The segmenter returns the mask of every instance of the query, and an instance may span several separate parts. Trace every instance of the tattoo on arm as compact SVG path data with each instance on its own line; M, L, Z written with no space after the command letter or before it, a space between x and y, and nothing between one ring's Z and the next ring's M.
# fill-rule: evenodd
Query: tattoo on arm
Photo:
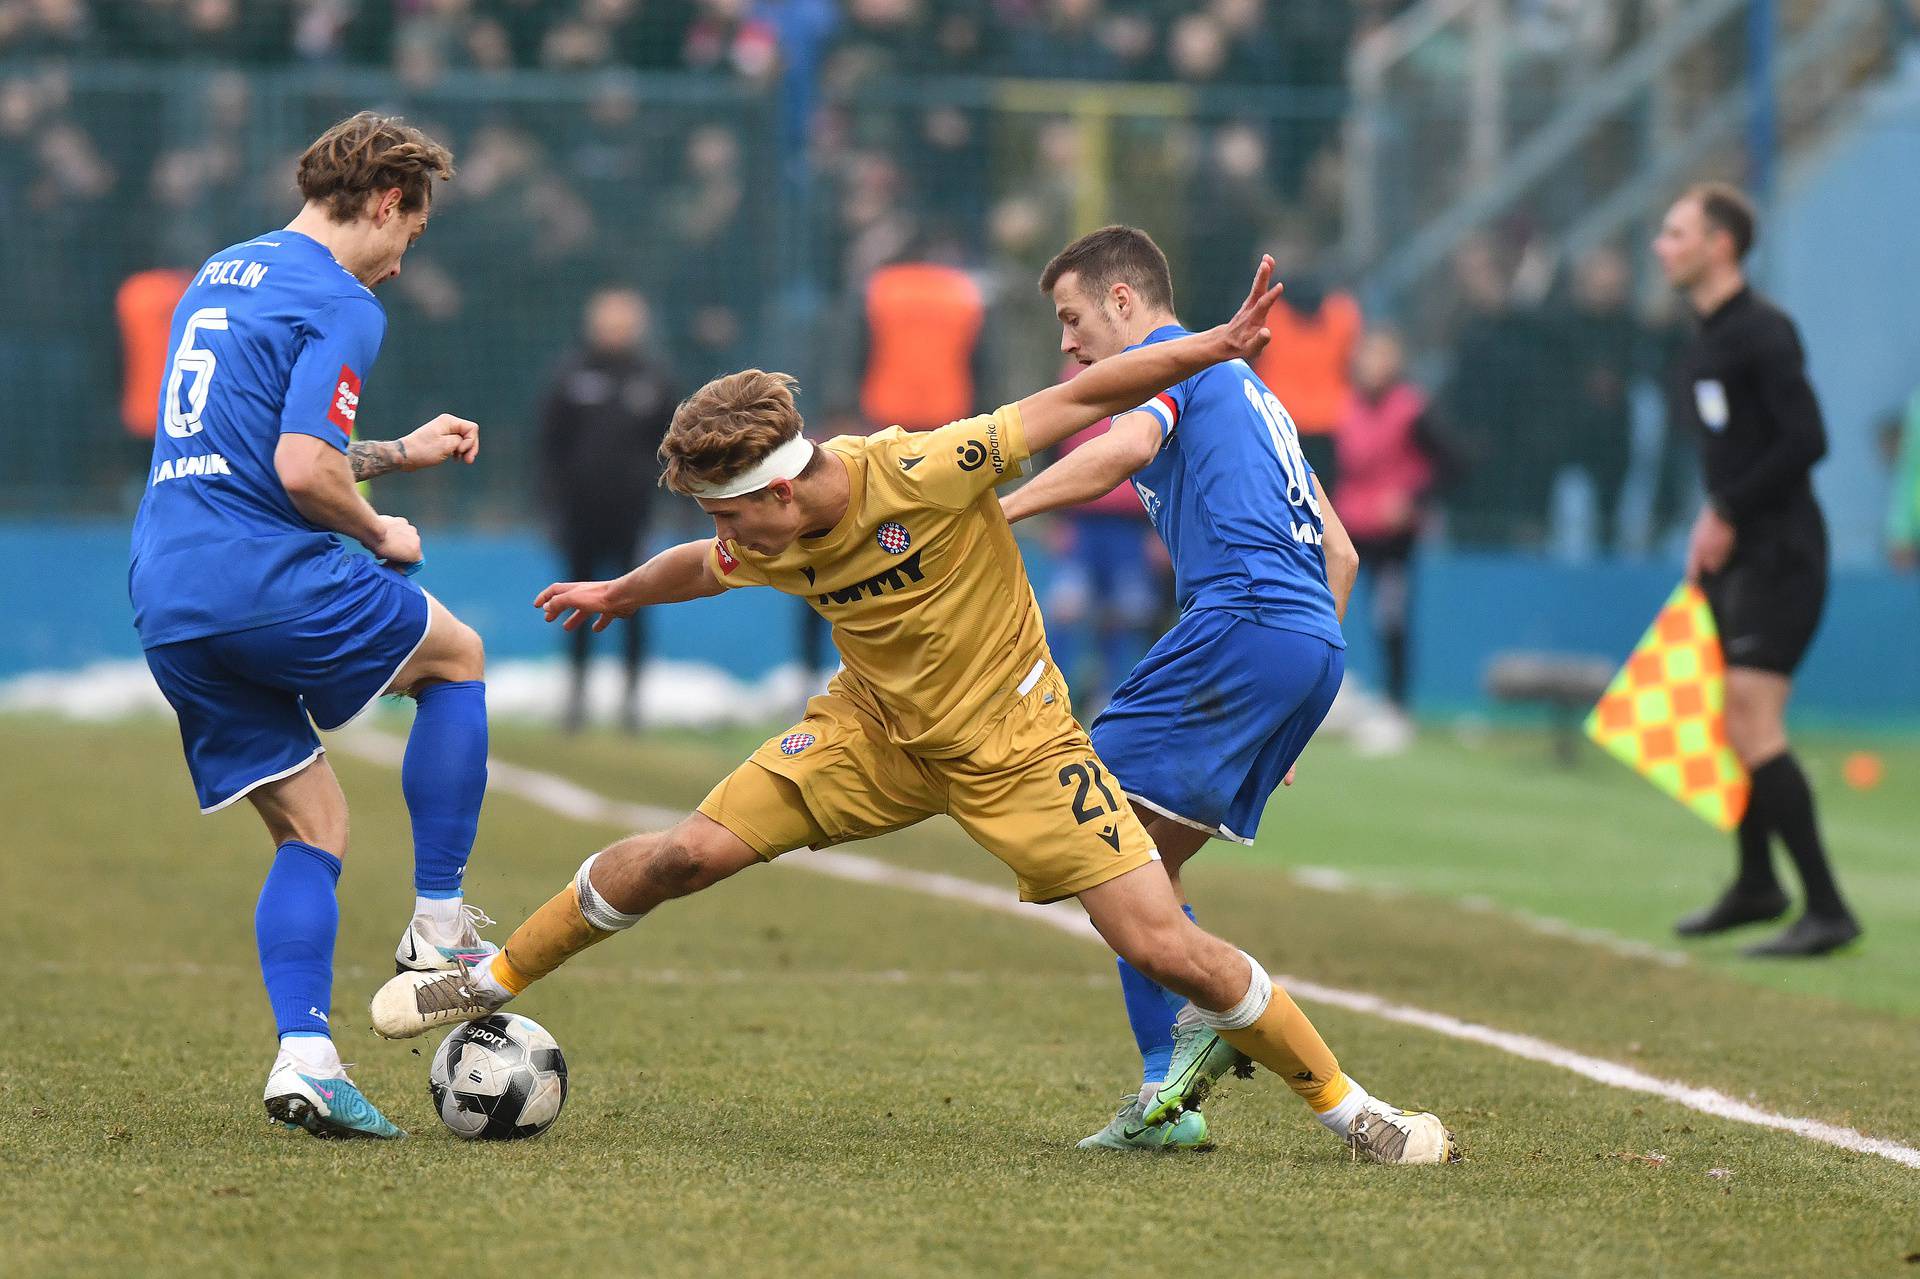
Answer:
M388 441L366 441L351 443L348 453L353 477L356 481L368 480L404 468L407 461L405 440Z

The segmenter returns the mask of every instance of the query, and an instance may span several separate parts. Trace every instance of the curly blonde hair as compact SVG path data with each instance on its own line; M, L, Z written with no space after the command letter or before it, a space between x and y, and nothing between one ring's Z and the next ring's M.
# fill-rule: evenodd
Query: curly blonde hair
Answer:
M299 160L295 184L306 201L323 203L331 220L347 223L360 214L371 194L397 187L402 191L401 209L411 212L427 203L433 179L448 180L455 173L451 151L400 118L364 110L332 126L306 149Z
M679 404L658 453L665 466L660 482L676 493L690 494L694 485L712 485L734 478L801 433L802 420L793 398L798 382L789 374L749 369L712 380Z

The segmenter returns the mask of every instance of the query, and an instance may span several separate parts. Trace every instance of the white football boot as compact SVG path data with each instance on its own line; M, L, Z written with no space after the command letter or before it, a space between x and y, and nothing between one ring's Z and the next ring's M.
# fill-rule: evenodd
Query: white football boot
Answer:
M382 1036L391 1039L415 1037L434 1027L473 1020L494 1012L511 998L505 991L483 984L465 964L450 972L405 971L386 982L374 995L369 1006L373 1027Z
M462 904L460 926L449 935L429 917L420 914L413 917L398 944L395 953L395 973L456 971L463 965L472 966L480 963L497 951L498 947L479 938L477 929L489 926L495 922L476 907Z
M1407 1112L1370 1097L1349 1125L1346 1142L1354 1158L1384 1164L1443 1164L1460 1162L1462 1155L1455 1137L1434 1114L1423 1112Z

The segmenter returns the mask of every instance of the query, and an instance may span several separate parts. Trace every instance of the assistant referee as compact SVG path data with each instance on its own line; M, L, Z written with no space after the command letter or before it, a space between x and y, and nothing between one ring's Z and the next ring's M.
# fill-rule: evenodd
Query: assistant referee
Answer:
M1739 190L1712 182L1689 189L1669 210L1653 246L1669 282L1687 298L1699 325L1673 370L1674 421L1694 423L1700 443L1707 502L1691 531L1686 575L1700 584L1712 607L1727 662L1726 723L1730 744L1752 777L1751 799L1738 831L1739 875L1716 903L1675 925L1681 936L1701 936L1783 916L1790 903L1774 872L1769 843L1777 835L1793 861L1807 896L1805 913L1778 936L1745 951L1758 957L1823 955L1859 937L1861 929L1842 899L1826 858L1809 783L1790 749L1783 718L1794 674L1820 622L1827 591L1828 547L1825 523L1809 475L1826 450L1826 433L1795 325L1778 307L1749 287L1741 267L1757 232L1753 205Z

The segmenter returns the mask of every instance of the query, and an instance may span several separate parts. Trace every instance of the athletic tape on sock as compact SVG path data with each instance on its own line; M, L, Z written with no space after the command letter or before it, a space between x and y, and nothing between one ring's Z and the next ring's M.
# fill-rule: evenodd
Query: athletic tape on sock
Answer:
M1209 1026L1217 1031L1241 1030L1251 1026L1264 1015L1273 997L1274 990L1272 980L1261 964L1250 955L1241 952L1251 969L1249 987L1241 999L1231 1008L1221 1012L1198 1009L1201 1019Z
M575 883L582 915L592 927L604 932L617 932L632 927L643 916L620 912L609 905L593 887L590 880L590 870L600 854L596 853L584 862L577 873Z

